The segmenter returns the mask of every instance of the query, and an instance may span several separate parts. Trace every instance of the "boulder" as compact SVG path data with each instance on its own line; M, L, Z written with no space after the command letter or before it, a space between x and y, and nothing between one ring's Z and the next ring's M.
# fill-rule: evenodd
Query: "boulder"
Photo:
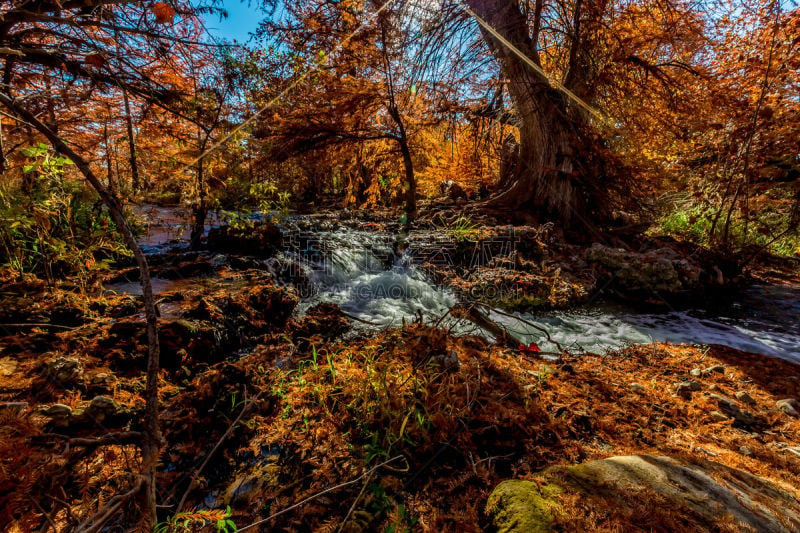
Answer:
M702 385L698 382L693 380L688 380L678 384L676 388L676 394L682 398L687 399L691 397L692 392L700 391L702 389Z
M659 524L664 530L679 529L685 531L719 530L720 523L728 525L726 531L749 530L780 533L800 530L800 504L791 491L743 471L705 460L689 463L670 458L645 455L613 457L572 466L554 466L537 473L534 481L510 480L499 484L488 498L486 510L494 530L502 533L590 530L600 516L606 528L612 530L631 530L640 528L637 517L647 516L649 524ZM582 505L569 507L569 514L565 510L565 502L574 500L576 496Z
M43 363L41 370L41 377L48 381L65 388L74 387L82 383L84 372L84 368L82 362L77 358L60 355Z
M487 502L486 513L492 522L497 533L511 533L515 532L542 533L553 531L554 518L562 509L561 503L553 497L564 491L559 484L548 484L540 485L532 481L518 480L508 480L499 484L490 495Z
M789 398L776 401L776 406L786 414L795 418L800 417L800 402L793 398Z
M270 221L264 220L243 228L228 226L223 226L211 229L208 234L208 249L214 252L266 257L272 256L282 247L282 237L280 229Z
M637 295L650 297L653 291L660 295L668 296L685 293L699 287L701 278L701 270L699 266L682 257L671 248L660 248L643 253L605 246L595 242L585 253L586 261L596 265L608 275L610 283L617 292L632 296Z

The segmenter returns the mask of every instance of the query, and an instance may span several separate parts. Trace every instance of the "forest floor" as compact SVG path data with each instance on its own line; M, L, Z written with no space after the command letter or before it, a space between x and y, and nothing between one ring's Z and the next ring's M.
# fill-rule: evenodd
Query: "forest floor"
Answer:
M212 254L168 253L153 258L156 274L190 279L159 295L162 356L162 422L165 439L159 481L163 517L174 515L185 492L188 500L181 511L230 508L238 528L265 520L253 530L330 531L480 531L491 524L485 508L491 492L505 478L534 479L543 468L631 454L665 455L694 465L713 461L766 479L795 496L800 496L800 423L792 399L800 399L800 367L792 362L718 346L648 343L602 354L562 354L556 359L543 359L534 349L494 345L475 335L458 336L419 321L396 328L341 337L354 322L335 305L322 303L297 318L297 282L267 273L254 258L232 255L219 264ZM146 342L139 298L100 291L85 293L69 282L52 284L0 272L0 398L0 526L26 532L51 522L66 530L129 484L142 417ZM466 276L463 262L434 267L431 274L457 288L505 277L528 288L517 302L500 302L506 307L568 307L596 293L598 287L627 300L648 299L641 286L657 278L663 293L678 300L702 286L719 293L745 281L712 254L660 239L641 239L636 249L618 252L571 245L549 235L547 228L519 227L520 253L484 265L481 276ZM676 514L658 495L645 492L624 502L564 495L551 521L554 528L566 530L696 530L708 527L701 515ZM797 270L783 262L764 263L755 275L797 284ZM655 265L644 280L624 266L631 261ZM122 510L116 524L122 529L135 521L133 506ZM385 222L358 220L354 226L390 228ZM736 523L722 520L715 529L738 532ZM123 268L108 275L108 281L135 274ZM499 226L482 226L468 231L500 232ZM109 434L112 444L83 439ZM213 283L195 281L214 272ZM270 518L309 497L302 505Z

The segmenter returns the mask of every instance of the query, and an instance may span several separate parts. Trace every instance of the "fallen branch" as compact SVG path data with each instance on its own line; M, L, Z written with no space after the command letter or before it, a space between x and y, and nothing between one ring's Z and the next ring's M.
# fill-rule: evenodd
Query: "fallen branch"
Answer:
M355 321L369 325L378 326L382 326L383 324L373 322L365 320L355 316L343 311L341 311L342 315Z
M69 330L73 330L77 328L75 327L57 324L45 323L13 323L11 324L0 324L0 328L19 328L34 327L60 329Z
M554 340L546 329L539 326L519 316L504 312L498 309L490 307L485 304L476 304L482 306L490 311L519 321L531 327L544 334L547 341L555 345L559 349L561 353L565 353L566 351L561 344Z
M451 310L451 314L455 317L467 320L488 332L496 339L497 343L513 349L517 349L525 343L504 327L489 318L488 314L484 313L474 305L468 307L462 306L455 307Z
M338 528L337 533L341 533L346 524L364 493L368 485L372 475L371 471L366 477L362 486L361 490L353 502L343 520Z

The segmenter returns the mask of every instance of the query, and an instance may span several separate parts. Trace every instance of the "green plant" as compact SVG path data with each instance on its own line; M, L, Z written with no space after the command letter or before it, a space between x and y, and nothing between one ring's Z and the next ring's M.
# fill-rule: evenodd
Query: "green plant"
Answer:
M478 225L474 223L471 217L467 215L460 215L455 221L448 223L441 219L440 220L444 223L448 235L458 242L476 241L480 237L481 231Z
M670 206L664 215L659 218L649 233L671 235L705 246L724 246L730 250L740 250L750 246L756 246L776 255L791 256L800 253L800 237L794 212L792 190L773 190L753 200L754 205L747 216L739 211L731 212L729 222L726 214L720 213L718 208L706 201L690 198L681 199Z
M237 532L237 527L231 518L231 510L229 506L224 510L193 510L181 512L156 525L154 529L154 533L190 533L213 527L215 532L222 533Z
M116 232L116 228L95 193L87 188L83 182L70 180L66 174L72 163L69 159L56 156L46 144L39 144L22 151L30 161L24 165L20 181L0 187L0 262L19 272L29 272L41 275L51 282L63 275L77 275L77 282L85 289L95 271L108 268L110 262L117 256L129 254Z

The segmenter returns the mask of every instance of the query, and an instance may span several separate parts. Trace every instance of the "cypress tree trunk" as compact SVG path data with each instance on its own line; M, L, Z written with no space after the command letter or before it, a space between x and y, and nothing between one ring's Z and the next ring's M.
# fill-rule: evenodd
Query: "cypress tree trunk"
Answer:
M578 219L586 222L594 212L603 208L602 190L592 181L599 177L591 167L591 142L586 133L584 114L570 109L564 95L553 87L550 82L481 25L481 33L501 67L519 124L520 138L518 159L512 176L506 178L510 185L503 192L488 200L487 205L513 209L528 208L568 225ZM467 0L470 8L516 48L536 64L540 64L535 38L531 38L527 19L516 0Z

